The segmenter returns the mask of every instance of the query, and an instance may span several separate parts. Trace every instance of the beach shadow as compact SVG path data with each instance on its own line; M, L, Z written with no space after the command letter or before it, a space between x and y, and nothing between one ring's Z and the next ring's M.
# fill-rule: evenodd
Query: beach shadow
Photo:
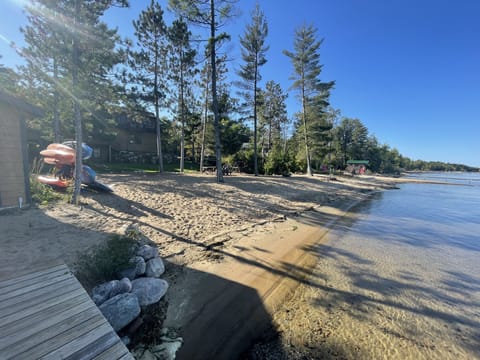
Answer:
M86 192L81 194L87 198L93 198L100 204L105 208L114 208L121 213L125 214L127 216L132 216L140 218L144 216L154 216L159 218L172 219L172 217L161 212L153 208L146 206L139 202L124 198L114 193Z
M273 328L272 318L265 308L262 300L255 289L217 276L213 274L200 271L187 267L182 267L165 260L167 279L171 284L166 297L168 302L167 318L163 325L167 327L178 328L184 341L182 346L176 354L176 359L236 359L242 353L248 350L253 343L254 339L261 337L267 330ZM168 279L168 274L176 274L174 279Z

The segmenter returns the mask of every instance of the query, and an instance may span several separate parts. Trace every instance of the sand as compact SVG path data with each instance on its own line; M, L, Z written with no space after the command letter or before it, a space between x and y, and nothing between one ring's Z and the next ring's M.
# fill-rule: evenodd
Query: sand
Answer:
M243 320L250 320L253 315L248 312L236 315L233 306L249 304L256 310L254 318L264 325L243 330L243 344L226 344L232 337L218 340L218 333L212 333L211 349L204 348L212 353L231 354L243 347L265 324L270 326L272 317L292 290L306 278L316 261L304 248L316 244L352 204L362 200L375 191L392 187L391 179L371 177L339 178L332 180L325 176L257 177L236 174L225 178L225 184L216 184L214 176L173 174L152 175L139 173L102 175L99 180L112 186L115 194L88 192L83 193L80 206L65 204L0 213L0 279L10 278L47 262L64 262L74 271L77 256L116 233L121 233L130 225L136 225L158 248L167 268L165 277L171 285L166 299L169 304L166 325L187 336L183 349L185 359L192 348L187 340L205 341L201 336L211 322L221 319L227 327L241 315ZM233 318L218 316L220 307ZM199 327L193 330L189 326L194 319ZM209 311L204 310L202 301L212 307ZM225 294L210 299L211 294ZM245 302L235 301L243 297Z
M359 184L345 180L330 182L321 177L294 176L290 178L274 177L257 177L238 175L227 177L224 184L216 184L214 176L202 175L187 175L169 173L161 175L132 174L102 175L100 180L114 187L114 194L84 192L79 207L67 203L0 213L0 278L6 278L27 270L35 264L58 260L64 261L68 266L73 267L78 254L103 241L111 234L120 232L129 225L136 224L145 235L158 245L162 257L180 266L206 259L205 248L214 243L238 239L262 228L268 224L322 205L335 205L358 198L359 190L372 189L382 183Z

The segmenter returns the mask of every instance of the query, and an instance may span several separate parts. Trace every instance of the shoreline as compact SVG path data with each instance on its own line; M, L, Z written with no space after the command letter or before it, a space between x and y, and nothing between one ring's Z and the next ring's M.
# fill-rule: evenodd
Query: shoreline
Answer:
M269 223L270 231L243 238L232 245L222 244L221 248L212 249L214 253L221 254L224 259L215 264L204 262L183 270L187 273L180 281L183 285L173 297L182 301L176 303L170 301L164 326L183 329L184 344L178 353L178 359L201 358L233 358L246 350L254 339L259 338L271 325L271 318L298 286L304 283L318 262L316 255L309 250L324 243L329 233L342 218L350 216L350 211L364 201L375 195L378 191L373 190L366 193L360 192L362 198L344 202L340 208L324 206L310 209L292 219L288 217L283 223ZM208 288L208 294L194 290L189 294L183 290L194 282L198 290ZM190 312L178 313L178 307L190 308ZM213 280L216 285L212 286L212 277L221 278L220 282Z
M0 242L0 278L15 276L39 262L62 260L73 270L77 255L134 223L148 239L157 245L166 265L165 279L171 284L166 297L169 304L164 326L176 329L185 339L178 358L188 358L188 349L206 348L205 344L212 343L208 351L229 357L244 350L261 329L271 324L273 314L283 301L307 276L317 261L315 255L309 250L325 237L339 219L349 215L348 209L379 191L395 188L395 182L381 178L371 177L340 178L336 181L327 181L320 176L256 177L241 174L227 177L224 184L216 184L214 177L206 175L167 174L157 175L131 174L102 175L102 181L114 186L115 194L85 193L80 208L67 204L27 210L0 215L0 230L4 234ZM223 322L223 332L213 332L215 319L212 314L234 314ZM232 342L231 331L244 334L238 343ZM254 322L240 321L253 316ZM201 322L199 316L206 316ZM192 320L197 327L191 327Z
M448 195L442 201L430 202L432 187L425 191L415 188L408 188L402 193L385 193L379 203L366 204L358 223L342 220L331 234L331 241L317 248L318 263L308 280L299 286L294 293L273 316L273 330L258 340L242 359L374 359L378 358L407 359L428 358L469 359L478 357L478 294L476 290L479 280L475 257L478 247L470 225L476 226L476 222L466 215L465 225L470 231L458 232L456 221L458 212L448 206L455 197ZM460 194L459 198L468 198L468 191L443 188L441 194ZM410 209L419 200L420 210ZM473 198L479 198L477 190Z

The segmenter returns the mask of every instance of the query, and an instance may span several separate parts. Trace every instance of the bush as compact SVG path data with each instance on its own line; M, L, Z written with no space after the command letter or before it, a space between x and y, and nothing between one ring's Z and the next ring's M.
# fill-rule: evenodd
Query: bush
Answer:
M131 266L129 261L136 251L138 243L134 238L117 235L113 235L106 243L97 245L91 249L88 253L79 255L77 262L75 264L75 275L86 289L90 289L99 284L108 281L116 279L118 272Z
M252 174L254 171L254 154L253 150L250 149L246 150L241 150L232 156L232 163L239 167L240 171ZM258 166L259 173L263 173L263 169L262 158L260 154L257 154Z
M297 167L294 161L290 158L289 154L284 152L281 146L275 145L270 151L265 162L265 174L270 175L287 175L292 172L296 171Z
M30 189L31 197L33 202L42 205L46 205L53 202L64 201L68 201L71 190L69 192L68 190L62 193L54 190L52 187L39 182L37 178L41 171L43 167L43 163L35 159L33 162L29 177Z

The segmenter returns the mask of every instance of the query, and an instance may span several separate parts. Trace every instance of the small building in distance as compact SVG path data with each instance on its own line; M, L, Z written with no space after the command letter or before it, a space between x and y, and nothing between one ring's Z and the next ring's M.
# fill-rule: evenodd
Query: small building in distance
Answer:
M29 166L27 152L27 145L25 125L25 119L35 117L42 116L42 111L38 108L29 104L24 101L1 90L0 91L0 183L0 209L16 207L20 207L30 203L31 199L29 185Z
M370 163L369 162L368 160L349 160L348 159L347 164L346 172L352 175L364 175L367 169L367 165Z

